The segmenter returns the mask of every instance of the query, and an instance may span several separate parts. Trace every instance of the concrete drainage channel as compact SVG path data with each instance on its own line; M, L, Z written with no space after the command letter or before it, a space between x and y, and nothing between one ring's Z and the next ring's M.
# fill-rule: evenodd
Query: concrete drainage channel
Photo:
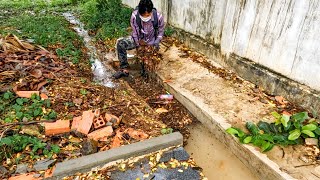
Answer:
M161 83L167 79L166 72L160 70L156 77L166 90L173 94L177 100L187 108L201 123L191 125L191 135L186 148L195 159L198 164L204 168L205 175L208 174L209 179L258 179L253 175L249 171L244 165L245 165L257 176L262 179L292 179L289 175L280 171L278 166L273 162L261 154L252 147L241 145L236 139L225 133L225 129L230 126L222 116L216 113L205 104L203 99L199 99L185 89L181 87L185 82L186 77L181 66L170 71L181 71L176 73L183 77L172 83ZM182 144L182 136L178 133L171 134L115 149L59 163L53 175L53 180L77 172L82 172L87 171L94 167L101 166L111 162L132 157L143 155L173 146L178 146ZM77 26L75 29L84 39L87 46L91 53L91 57L94 62L93 67L93 71L97 80L107 87L113 87L116 85L109 79L110 73L103 66L97 55L97 50L90 43L91 39L83 28L83 25L71 14L66 13L64 16L69 22ZM195 71L194 78L197 78L197 74ZM222 155L227 158L221 159ZM215 162L208 162L209 159ZM233 169L232 173L229 169ZM168 59L172 58L169 55ZM213 151L214 154L210 155Z

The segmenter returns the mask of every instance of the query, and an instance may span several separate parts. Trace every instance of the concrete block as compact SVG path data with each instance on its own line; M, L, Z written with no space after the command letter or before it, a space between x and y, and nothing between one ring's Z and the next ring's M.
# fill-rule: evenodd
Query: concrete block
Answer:
M75 159L65 161L57 164L52 179L58 179L64 177L68 175L71 175L77 172L84 172L88 171L92 168L104 165L111 162L122 159L126 159L131 157L135 157L143 155L163 149L170 147L182 145L183 141L183 136L178 132L150 139L140 142L112 149L107 151L101 152L86 156Z

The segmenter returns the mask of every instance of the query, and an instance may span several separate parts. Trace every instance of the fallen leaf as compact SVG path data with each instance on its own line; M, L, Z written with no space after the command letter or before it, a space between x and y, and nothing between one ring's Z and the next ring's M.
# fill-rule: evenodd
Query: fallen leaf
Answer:
M159 114L163 113L167 113L169 111L167 109L163 108L158 108L157 110L156 108L156 113L160 113Z

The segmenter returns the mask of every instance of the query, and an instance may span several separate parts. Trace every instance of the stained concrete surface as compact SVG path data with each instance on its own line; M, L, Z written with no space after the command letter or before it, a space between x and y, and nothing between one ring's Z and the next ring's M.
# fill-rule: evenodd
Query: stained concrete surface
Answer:
M230 151L228 149L226 146L213 136L211 132L199 122L190 125L190 136L185 147L186 150L200 167L202 168L205 175L209 180L240 180L244 179L249 180L258 180L242 162Z

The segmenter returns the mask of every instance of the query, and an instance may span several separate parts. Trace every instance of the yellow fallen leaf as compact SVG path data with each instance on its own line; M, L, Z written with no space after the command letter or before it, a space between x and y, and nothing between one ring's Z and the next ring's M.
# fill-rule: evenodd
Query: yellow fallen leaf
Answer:
M163 108L158 108L157 110L156 108L156 113L160 113L159 114L163 113L167 113L169 111L167 109Z

